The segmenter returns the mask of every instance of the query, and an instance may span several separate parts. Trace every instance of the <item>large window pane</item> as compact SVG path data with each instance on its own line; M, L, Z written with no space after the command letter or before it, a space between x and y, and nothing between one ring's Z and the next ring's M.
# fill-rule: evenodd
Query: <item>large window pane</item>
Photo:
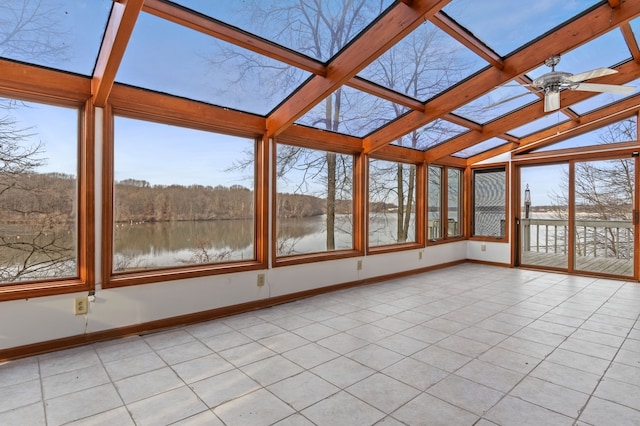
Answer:
M115 117L114 146L114 193L113 272L118 273L129 271L255 259L254 192L254 170L255 140L124 118Z
M452 237L462 235L462 195L462 171L459 169L455 169L449 168L447 172L447 211L448 215L447 230L447 236Z
M441 221L442 197L442 167L434 166L429 166L428 171L428 240L434 240L442 238L442 225Z
M277 144L276 177L277 193L275 197L276 209L276 255L281 256L349 249L353 249L353 156L281 144Z
M474 210L473 223L473 235L500 238L505 237L506 227L506 172L504 168L497 169L475 170L473 177L473 206Z
M46 279L78 277L77 249L78 110L9 99L0 99L0 282L4 284Z
M369 165L369 201L368 230L369 246L376 246L416 241L415 218L416 178L416 166L412 165L375 159L371 159Z

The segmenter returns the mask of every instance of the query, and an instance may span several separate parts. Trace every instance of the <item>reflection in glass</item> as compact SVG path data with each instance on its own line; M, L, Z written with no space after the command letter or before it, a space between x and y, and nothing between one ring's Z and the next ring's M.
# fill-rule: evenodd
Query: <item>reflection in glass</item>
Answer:
M177 3L261 37L323 62L327 61L351 41L368 25L372 22L392 4L392 0L385 0L373 2L365 0L349 1L314 1L310 2L298 0L247 0L239 2L188 0L172 0Z
M77 205L78 135L79 117L78 110L9 99L0 98L0 284L78 276L77 245Z
M321 129L359 137L363 137L388 123L406 111L405 107L345 86L340 88L301 117L296 123Z
M475 54L431 23L427 21L395 45L370 65L360 72L359 76L400 93L422 101L426 101L485 67L487 63Z
M534 6L508 0L479 1L475 0L456 0L448 4L443 10L450 16L465 27L491 48L502 56L506 56L519 47L535 39L560 24L570 19L598 3L600 0L586 0L563 3L560 8L555 2L537 2Z
M257 114L266 115L308 77L308 73L274 60L216 39L188 28L145 13L141 13L116 77L118 82Z
M462 170L453 168L447 168L447 236L451 237L462 236Z
M416 178L416 165L373 159L369 161L369 187L368 230L369 246L377 246L416 241L415 218Z
M601 144L606 144L620 142L627 142L637 140L637 117L633 116L626 119L603 127L565 140L561 142L543 147L531 152L543 152L553 150L581 147L595 146Z
M462 158L469 158L476 155L480 154L491 149L496 148L507 143L509 143L503 139L497 138L492 138L455 153L451 156Z
M287 256L300 254L349 249L353 249L353 157L349 155L279 144L276 148L276 256Z
M413 149L426 150L445 142L450 139L465 133L470 132L468 128L458 125L442 119L437 119L424 126L392 142L392 145L395 145Z
M428 193L428 221L427 219L428 237L429 240L436 240L442 238L442 226L441 219L442 215L441 211L442 207L442 175L443 171L442 167L436 166L428 166L428 185L427 189Z
M506 172L504 168L496 168L498 169L474 170L473 179L473 235L497 238L501 238L505 236L506 230Z
M515 81L511 81L472 101L453 112L461 116L479 123L484 124L516 110L530 103L541 99L528 89Z
M19 0L6 0L0 3L0 57L26 62L55 69L81 74L87 76L92 74L112 5L111 1L95 1L88 5L84 2L40 0L33 1Z
M581 162L575 163L574 189L575 193L574 266L576 270L626 276L634 276L634 227L633 223L635 180L635 159L626 158L617 160Z
M119 117L115 117L114 155L113 272L117 273L143 269L163 268L254 259L254 190L253 163L255 144L254 140Z
M520 264L564 269L568 268L568 191L569 165L565 164L560 164L533 166L524 166L520 168L520 196L521 206L519 215L520 219L519 239L520 249ZM530 202L528 209L525 203L528 195Z

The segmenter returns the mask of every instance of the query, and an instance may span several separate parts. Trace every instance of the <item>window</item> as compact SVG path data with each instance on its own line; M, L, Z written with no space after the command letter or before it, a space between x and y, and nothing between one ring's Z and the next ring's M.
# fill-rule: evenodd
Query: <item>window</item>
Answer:
M377 159L371 159L369 163L369 197L368 220L368 236L369 246L378 246L402 243L416 242L416 165Z
M86 222L78 219L78 207L85 207L86 198L79 199L81 180L79 174L79 109L4 98L0 98L0 287L5 286L46 280L51 288L56 287L56 280L87 279L80 274L80 266L85 258L82 248L85 244L80 239L80 229Z
M275 254L279 257L343 250L350 250L354 248L353 199L353 185L354 159L352 155L342 154L277 143L276 150L276 193L275 197L276 219L276 233Z
M257 256L255 247L256 233L254 188L256 140L116 116L114 120L112 254L111 274L120 274L166 268L188 267L255 260Z
M462 170L453 168L447 168L447 205L448 219L446 224L448 237L457 237L462 235L462 196Z
M463 233L462 219L463 215L462 206L463 170L461 169L444 166L430 165L428 170L428 240L433 241L442 240L448 238L462 237ZM444 222L441 218L445 216L444 210L446 209L446 219Z
M494 168L492 169L478 169L473 171L473 235L482 237L503 238L506 236L506 172L505 168Z
M442 224L441 220L442 198L442 178L443 168L438 166L429 166L428 171L428 184L427 188L428 192L428 239L434 241L442 238Z

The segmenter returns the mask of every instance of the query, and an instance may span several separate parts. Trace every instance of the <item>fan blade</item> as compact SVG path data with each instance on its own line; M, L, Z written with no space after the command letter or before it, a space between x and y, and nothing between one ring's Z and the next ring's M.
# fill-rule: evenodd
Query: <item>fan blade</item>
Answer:
M573 82L581 82L589 79L603 76L617 73L618 71L613 69L607 68L600 68L581 73L566 77L565 80Z
M560 107L560 93L558 92L550 92L545 95L544 102L544 112L548 112L558 110Z
M583 83L579 83L573 90L577 90L594 92L598 92L620 94L630 94L635 91L635 87L631 86L627 86L606 84Z

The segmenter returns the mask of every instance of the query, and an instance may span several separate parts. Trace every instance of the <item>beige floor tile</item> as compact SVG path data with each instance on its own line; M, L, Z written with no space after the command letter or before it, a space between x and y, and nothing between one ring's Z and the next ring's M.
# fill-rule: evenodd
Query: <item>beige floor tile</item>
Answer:
M302 414L318 426L353 425L373 425L384 417L384 413L352 396L344 391L342 391L328 398L321 401L302 411Z
M349 358L342 356L315 367L310 371L327 381L343 389L375 373L376 371L357 362Z
M0 412L7 411L33 404L42 401L43 399L40 380L37 379L26 382L0 387Z
M290 405L295 409L299 411L338 392L340 389L312 373L308 372L304 372L300 374L281 381L266 388L283 401Z
M476 414L481 417L504 396L504 393L455 375L450 375L428 389L426 392L432 395L458 407Z
M193 383L230 370L234 369L233 365L225 360L217 354L213 354L181 363L172 366L173 369L185 383Z
M289 406L264 389L260 389L256 391L233 400L221 405L214 409L214 413L228 426L268 426L293 414L294 410Z
M536 378L532 377L527 377L510 392L510 395L517 397L537 405L565 415L571 417L576 418L587 401L589 395Z
M417 396L421 392L413 387L407 385L383 374L377 373L345 389L348 393L388 414L400 407Z
M545 425L564 426L572 426L574 419L538 406L514 397L507 396L492 408L485 416L486 419L500 425L535 426Z
M241 370L250 377L264 387L297 374L304 370L298 365L281 356L277 355L241 367Z
M0 412L0 424L4 426L45 426L46 424L43 402L36 403L24 406L8 411Z
M208 408L194 393L188 386L183 386L145 399L143 399L128 405L128 408L137 426L141 426L145 425L152 426L163 424L171 424L208 410Z
M208 407L213 408L223 403L254 391L260 388L259 384L239 370L232 370L194 383L190 385L193 390L198 396Z
M410 358L406 358L381 371L385 374L411 386L419 390L423 391L448 376L449 372L440 369L420 361Z
M478 420L478 416L472 413L452 405L442 400L427 394L423 393L394 412L391 416L408 425L418 425L427 424L427 418L429 426L473 425Z
M116 390L114 385L109 383L92 388L50 399L45 402L45 411L48 426L56 426L93 416L119 407L123 405L122 401Z
M484 385L501 392L507 392L513 388L517 383L525 377L524 373L519 373L515 371L503 368L493 364L474 359L456 371L456 375Z
M413 355L411 357L445 371L452 372L458 369L471 360L473 358L433 345Z
M627 407L623 405L593 397L590 400L585 409L580 417L581 420L591 425L627 425L634 426L640 424L640 411Z

